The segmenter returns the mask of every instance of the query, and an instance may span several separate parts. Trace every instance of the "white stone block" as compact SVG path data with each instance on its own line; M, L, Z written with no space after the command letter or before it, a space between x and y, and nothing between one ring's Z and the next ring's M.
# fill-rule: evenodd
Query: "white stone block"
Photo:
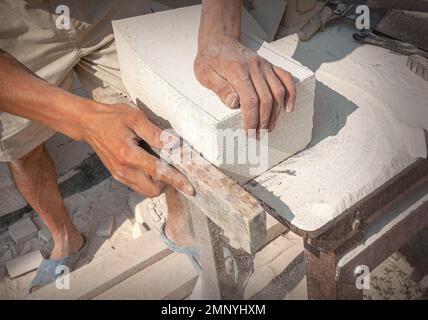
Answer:
M144 199L140 194L133 192L129 195L128 203L131 211L134 215L135 220L140 224L144 224L144 219L141 208L142 207L142 203Z
M135 219L137 223L142 224L145 222L142 210L141 209L141 205L140 205L136 207L135 208Z
M8 228L9 233L14 242L18 244L26 241L30 239L36 234L38 230L37 228L30 218L25 218L15 223Z
M38 231L38 238L46 242L47 242L51 241L52 237L50 232L47 228L43 228Z
M0 265L3 265L9 261L13 258L12 251L13 250L9 250L5 252L0 258Z
M14 278L21 275L31 271L37 269L43 259L41 252L37 250L29 253L23 256L21 256L6 263L6 268L9 274L10 278Z
M149 231L142 225L138 223L134 223L132 233L133 239L136 239L140 237L145 233Z
M19 191L13 185L8 187L2 188L0 186L0 217L11 213L18 210L22 209L27 206L27 202L23 198ZM1 174L0 177L1 180Z
M114 218L115 217L111 216L103 220L99 225L96 232L96 235L100 237L104 237L106 238L110 237L113 231L114 225Z
M222 133L224 129L242 129L242 118L240 109L233 110L225 106L215 94L203 86L196 80L193 70L193 65L197 50L197 39L200 16L200 6L175 9L113 22L116 42L123 80L133 100L140 106L146 105L149 117L161 117L208 160L219 167L227 174L241 183L259 174L258 166L258 158L255 165L250 166L244 144L244 151L232 147L234 159L233 163L226 164ZM282 112L278 120L276 129L269 134L268 151L263 154L262 168L266 170L306 147L311 139L314 109L313 107L315 80L313 73L289 57L285 56L270 45L257 40L248 30L254 30L254 19L249 15L243 15L243 43L257 52L272 63L290 72L295 78L298 94L296 111L290 114ZM244 152L244 157L238 162L238 152ZM239 137L243 138L245 133L241 130Z
M33 222L39 230L45 228L46 228L46 226L42 219L38 214L36 217L35 215L32 219Z
M25 213L22 215L23 220L24 219L31 218L32 216L33 215L29 212Z

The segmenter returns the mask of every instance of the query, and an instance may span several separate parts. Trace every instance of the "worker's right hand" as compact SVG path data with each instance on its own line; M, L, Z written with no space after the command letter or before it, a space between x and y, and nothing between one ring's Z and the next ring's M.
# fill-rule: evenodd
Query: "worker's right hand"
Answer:
M125 104L106 105L100 104L97 111L84 114L81 118L86 124L87 129L83 135L83 139L90 144L112 175L114 179L128 186L135 191L147 197L155 197L160 195L168 184L190 196L194 196L194 189L188 180L184 175L164 161L150 154L138 145L142 139L151 146L157 149L161 149L171 144L176 137L170 134L169 136L162 135L162 130L153 124L145 115L143 111L131 107Z

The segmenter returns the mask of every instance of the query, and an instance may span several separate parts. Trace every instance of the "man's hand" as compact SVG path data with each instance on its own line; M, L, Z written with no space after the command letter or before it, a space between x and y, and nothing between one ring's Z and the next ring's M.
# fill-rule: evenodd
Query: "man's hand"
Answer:
M281 109L285 108L288 112L294 111L296 96L296 89L292 77L287 71L272 65L253 51L247 48L240 43L241 10L242 0L203 0L198 43L198 53L194 65L195 74L200 83L212 90L217 94L224 104L231 108L241 108L243 117L243 129L264 129L273 130Z
M147 197L155 197L164 192L165 187L169 185L190 196L194 196L194 190L187 178L169 164L147 152L139 146L139 142L143 140L156 149L161 149L165 146L172 146L177 138L172 135L166 136L162 135L162 130L148 120L143 111L132 108L124 104L106 105L101 104L96 113L91 112L83 114L84 121L89 125L82 138L90 144L115 179Z
M222 37L210 46L200 49L196 58L194 66L195 74L200 83L215 92L225 105L233 109L241 106L244 129L265 129L273 131L281 109L285 107L288 112L294 111L296 95L296 89L291 75L283 69L273 66L269 62L241 44L236 40L230 37Z
M115 179L127 185L137 192L149 197L160 196L167 184L191 196L195 195L194 190L187 178L167 163L150 154L137 144L143 140L154 148L161 149L165 147L169 149L176 144L177 140L173 135L162 134L162 130L149 121L142 111L135 109L123 104L109 105L98 103L94 101L73 95L49 84L38 77L10 55L0 49L0 110L39 122L76 140L88 142L92 147Z

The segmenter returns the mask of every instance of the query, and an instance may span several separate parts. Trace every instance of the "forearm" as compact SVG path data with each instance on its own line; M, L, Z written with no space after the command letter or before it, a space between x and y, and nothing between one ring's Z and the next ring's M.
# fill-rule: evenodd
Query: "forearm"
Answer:
M73 95L50 84L38 77L18 61L10 55L0 50L0 110L9 113L42 123L55 130L77 140L83 140L83 135L85 131L85 122L81 119L89 112L95 112L98 106L96 102Z
M126 104L107 105L73 95L51 85L38 77L15 59L0 49L0 110L40 122L76 140L83 140L90 144L93 149L116 180L125 184L146 197L157 197L162 193L167 184L190 196L194 196L194 189L186 177L174 168L138 146L138 142L143 140L157 149L161 149L165 146L161 138L162 130L149 121L143 112Z
M204 46L214 39L225 36L232 37L239 41L241 29L241 20L242 0L202 0L202 7L201 18L198 43L200 47Z

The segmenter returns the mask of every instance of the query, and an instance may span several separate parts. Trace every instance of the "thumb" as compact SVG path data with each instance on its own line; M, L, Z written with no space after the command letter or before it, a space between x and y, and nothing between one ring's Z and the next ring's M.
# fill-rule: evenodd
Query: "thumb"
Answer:
M229 82L211 68L204 68L199 73L197 69L195 72L196 76L200 83L209 89L215 92L216 94L221 100L225 105L232 109L239 108L240 103L239 100L239 96Z

